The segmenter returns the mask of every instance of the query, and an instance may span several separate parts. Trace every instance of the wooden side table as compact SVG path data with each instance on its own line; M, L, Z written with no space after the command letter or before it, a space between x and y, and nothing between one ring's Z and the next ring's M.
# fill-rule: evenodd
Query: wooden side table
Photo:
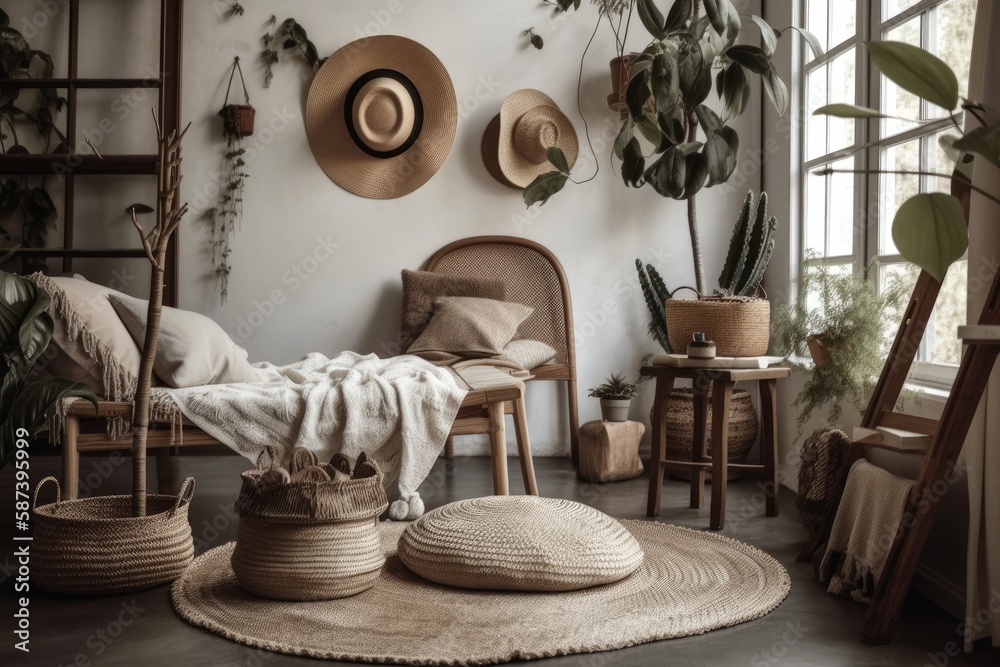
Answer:
M666 464L689 466L693 469L691 480L690 508L702 508L706 471L712 470L711 530L723 529L725 517L727 470L731 468L760 473L767 481L766 516L778 516L778 472L776 439L777 423L776 380L790 376L791 369L782 367L759 369L686 368L666 366L644 366L640 373L656 379L652 426L651 465L647 509L647 517L658 517ZM736 464L728 462L728 435L730 403L734 385L739 381L758 381L762 427L760 464ZM691 461L665 460L667 404L677 378L692 379L694 399L693 451ZM706 457L707 441L707 394L710 388L712 395L712 431L713 435L712 458Z

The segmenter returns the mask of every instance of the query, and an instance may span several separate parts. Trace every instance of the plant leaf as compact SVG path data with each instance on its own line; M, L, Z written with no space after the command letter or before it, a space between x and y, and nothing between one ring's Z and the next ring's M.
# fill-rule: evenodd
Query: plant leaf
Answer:
M813 53L815 60L822 62L825 58L825 53L818 39L809 30L794 26L789 26L781 30L775 30L779 37L787 30L793 30L799 33L809 46Z
M815 110L812 115L824 115L842 118L884 118L888 116L876 110L861 106L843 103L835 103L823 106Z
M654 0L637 0L635 5L641 21L648 32L657 40L661 40L667 35L664 25L664 19L660 11L655 5Z
M953 145L955 149L971 152L984 158L995 165L1000 166L1000 125L991 126L980 126L970 131L963 137L955 141Z
M777 31L765 20L761 16L751 15L751 20L758 25L761 33L762 41L762 48L769 57L773 55L777 47L777 40L780 36L780 32Z
M0 354L5 368L18 366L25 370L30 368L48 345L52 334L52 321L46 312L50 301L48 294L38 288L29 280L0 270Z
M789 100L788 89L777 73L776 69L772 65L762 77L762 81L766 92L776 110L779 115L784 115L788 108Z
M34 436L45 424L46 417L61 398L76 396L87 399L97 407L97 399L90 387L82 383L61 379L48 379L24 386L16 395L0 431L0 468L14 457L16 428L25 428Z
M703 4L708 18L712 26L719 35L723 35L727 24L726 18L722 13L718 0L704 0Z
M732 63L719 73L717 81L717 88L723 103L723 115L727 121L742 115L748 106L750 95L750 85L743 67L737 63Z
M645 167L645 160L638 139L631 137L624 147L622 153L621 175L625 184L634 187L640 187L643 183L643 174Z
M666 17L665 30L668 33L683 27L691 17L694 7L694 0L675 0Z
M892 238L900 252L904 257L929 273L939 281L943 281L945 274L952 263L963 256L968 247L968 231L960 201L952 195L941 193L921 193L910 198L904 202L895 215L892 226Z
M523 199L528 208L536 203L544 205L551 196L562 190L566 183L568 178L565 174L558 171L550 171L542 174L535 178L523 191Z
M941 59L916 46L896 41L866 42L872 61L884 75L901 88L941 107L950 111L955 109L958 104L958 83L956 75Z
M644 74L641 73L633 76L628 85L626 92L626 102L633 120L640 120L643 108L651 93Z
M567 159L563 151L557 147L547 147L547 160L556 167L556 169L565 174L569 174L570 170Z
M726 55L751 71L762 75L766 73L771 66L770 60L768 56L761 48L749 45L737 45L730 48L726 51Z

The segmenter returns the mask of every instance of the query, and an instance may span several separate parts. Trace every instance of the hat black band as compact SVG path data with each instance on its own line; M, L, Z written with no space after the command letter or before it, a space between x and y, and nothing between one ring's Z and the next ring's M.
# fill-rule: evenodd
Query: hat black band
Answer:
M394 70L384 69L377 69L368 72L358 78L348 90L344 106L345 121L347 130L352 139L359 149L371 156L384 159L397 156L408 150L416 141L421 131L424 115L421 97L413 83L404 75ZM398 147L389 151L378 151L365 144L358 134L353 123L353 109L355 100L362 87L369 82L378 78L391 78L404 86L411 97L414 108L414 120L412 130L404 142Z

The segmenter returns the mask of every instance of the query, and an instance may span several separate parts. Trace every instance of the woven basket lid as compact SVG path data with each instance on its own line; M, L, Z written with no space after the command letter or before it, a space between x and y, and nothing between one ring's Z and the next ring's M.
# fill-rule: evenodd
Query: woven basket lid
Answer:
M632 574L642 564L644 553L638 542L618 521L595 509L569 500L528 496L491 496L452 503L426 514L406 529L398 544L400 560L413 572L436 583L471 589L546 591L575 590L618 581Z
M417 189L433 176L449 154L457 128L457 102L452 82L445 67L431 51L413 40L393 35L379 35L350 42L329 57L317 73L310 87L306 107L306 133L314 158L331 179L348 191L368 198L385 199L401 197Z

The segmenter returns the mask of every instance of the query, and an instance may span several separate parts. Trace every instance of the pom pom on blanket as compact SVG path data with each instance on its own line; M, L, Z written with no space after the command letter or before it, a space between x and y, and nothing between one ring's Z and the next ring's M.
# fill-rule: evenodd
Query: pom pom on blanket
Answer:
M403 491L401 499L393 502L390 507L389 512L390 519L398 521L409 520L415 520L424 514L425 510L424 503L417 492L409 492Z

